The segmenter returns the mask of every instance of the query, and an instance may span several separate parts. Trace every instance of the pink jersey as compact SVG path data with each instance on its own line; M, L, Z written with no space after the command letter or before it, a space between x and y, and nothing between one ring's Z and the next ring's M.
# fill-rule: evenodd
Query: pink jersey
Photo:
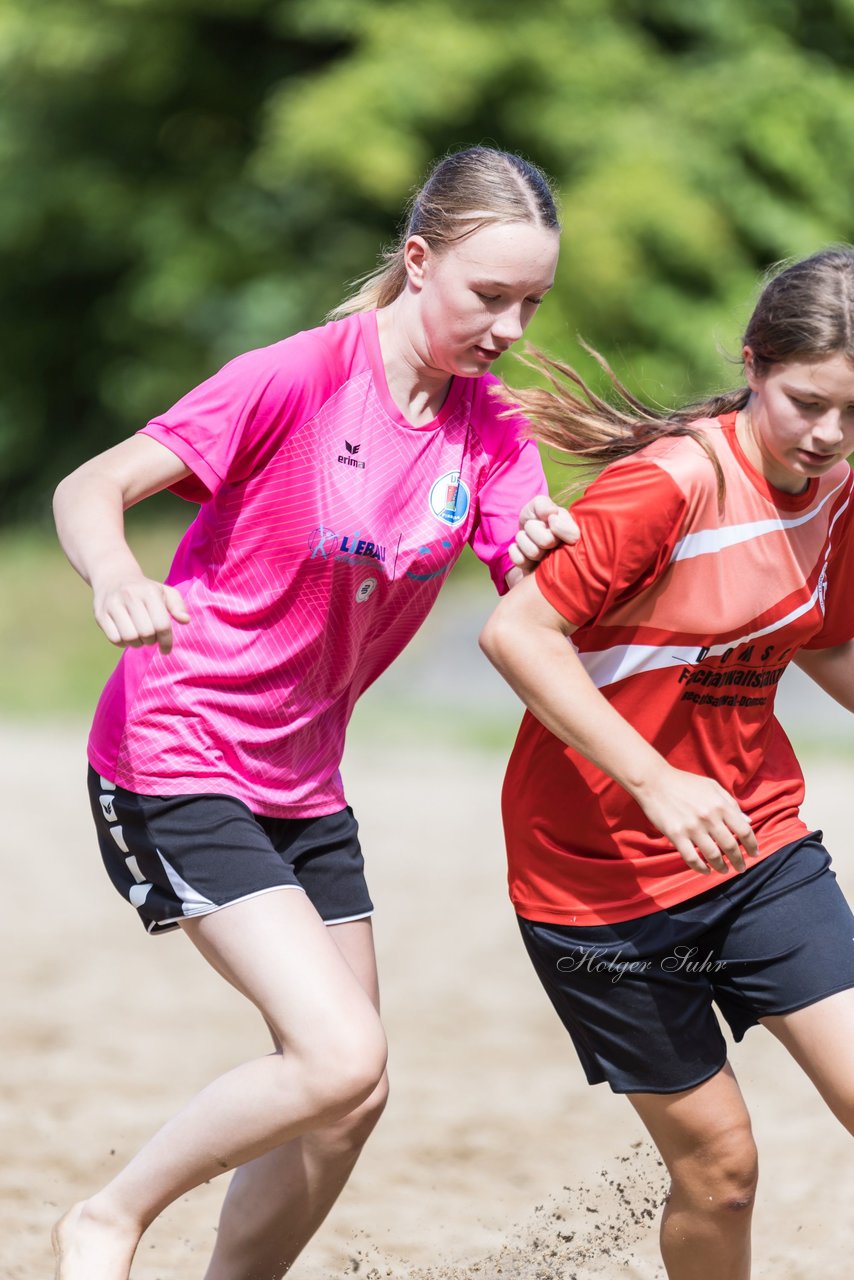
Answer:
M466 541L486 564L501 591L520 508L545 486L536 446L519 438L519 422L501 417L501 407L489 393L495 378L454 379L439 417L422 427L410 425L390 397L380 352L375 313L362 313L242 355L143 429L183 460L193 473L174 490L202 507L180 545L167 580L184 594L192 619L176 628L173 651L164 657L153 646L126 650L102 694L89 742L90 763L104 776L137 794L225 793L239 798L260 815L307 817L338 811L345 803L339 771L345 732L355 701L401 651L423 621Z

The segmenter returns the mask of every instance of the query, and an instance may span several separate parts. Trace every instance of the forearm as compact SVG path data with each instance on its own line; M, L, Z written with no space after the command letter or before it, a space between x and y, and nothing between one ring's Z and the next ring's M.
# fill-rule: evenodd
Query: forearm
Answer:
M730 867L742 871L745 865L743 853L754 857L758 849L748 819L735 800L715 779L675 768L622 717L592 683L568 638L574 627L541 596L535 578L526 579L505 596L481 634L482 649L540 722L560 740L575 750L617 782L637 802L650 822L671 841L688 866L706 875L710 868L722 873Z
M60 483L54 495L53 509L59 541L69 561L81 577L96 591L100 581L116 580L124 576L142 575L142 571L125 540L123 498L121 487L107 476L85 469L73 473Z
M107 590L114 584L142 579L143 573L125 540L123 511L149 496L177 483L189 474L189 469L174 452L143 434L137 434L85 463L59 484L54 497L54 510L58 535L63 549L74 568L94 589L96 596L100 588Z
M797 665L816 683L837 702L848 710L854 712L854 640L845 644L822 650L802 650L795 659Z
M173 638L172 621L189 622L186 604L177 589L146 578L127 544L124 533L124 510L146 497L182 480L190 471L173 451L140 433L86 463L59 484L53 501L58 537L71 565L92 587L95 619L111 643L122 646L157 643L164 655L171 650Z
M480 639L482 650L532 713L552 733L606 773L638 800L650 787L656 786L669 767L663 757L615 710L590 680L566 634L546 628L518 627L514 621L500 617L500 611L487 622Z

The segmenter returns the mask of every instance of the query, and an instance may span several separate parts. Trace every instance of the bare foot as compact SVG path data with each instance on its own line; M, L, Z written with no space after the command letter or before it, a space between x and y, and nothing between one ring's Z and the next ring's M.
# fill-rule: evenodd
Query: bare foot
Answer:
M129 1280L130 1265L138 1242L138 1234L93 1212L91 1202L83 1201L75 1205L57 1222L52 1231L51 1240L56 1260L55 1280Z

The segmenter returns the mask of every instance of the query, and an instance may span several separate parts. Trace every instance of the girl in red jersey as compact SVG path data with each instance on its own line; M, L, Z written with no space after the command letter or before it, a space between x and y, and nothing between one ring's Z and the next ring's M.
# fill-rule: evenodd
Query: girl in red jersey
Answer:
M443 158L415 198L402 240L333 322L240 357L134 436L84 465L58 487L55 503L58 531L69 558L93 589L96 618L110 640L126 651L100 702L89 745L91 801L102 855L113 882L152 933L179 926L207 962L256 1006L274 1037L275 1053L238 1065L194 1097L105 1187L68 1212L55 1230L58 1280L127 1280L140 1235L165 1206L204 1181L235 1167L205 1280L268 1280L287 1272L340 1193L385 1103L385 1060L368 894L358 833L338 772L347 721L356 698L390 663L422 622L467 540L489 567L500 591L524 570L522 553L509 557L521 504L546 488L535 444L522 440L489 392L491 364L520 337L554 278L560 233L552 194L541 172L518 156L478 146ZM146 578L123 538L123 509L166 487L201 505L164 585ZM525 508L525 516L557 511L545 496ZM542 548L554 533L535 519L531 531Z
M543 361L553 387L516 396L540 440L588 460L610 463L573 509L583 534L576 548L559 548L499 606L482 634L482 647L528 707L509 765L503 799L511 894L529 954L591 1080L627 1094L657 1145L673 1181L661 1228L662 1253L670 1280L747 1280L750 1268L750 1222L757 1172L750 1122L712 1006L716 1003L738 1041L757 1022L768 1028L795 1057L838 1118L854 1132L854 922L820 840L799 818L804 779L790 745L774 714L774 689L792 660L833 697L854 711L854 480L846 458L854 449L854 249L842 246L790 266L767 283L748 326L743 348L746 387L672 415L656 415L623 391L622 409L597 399L569 366Z

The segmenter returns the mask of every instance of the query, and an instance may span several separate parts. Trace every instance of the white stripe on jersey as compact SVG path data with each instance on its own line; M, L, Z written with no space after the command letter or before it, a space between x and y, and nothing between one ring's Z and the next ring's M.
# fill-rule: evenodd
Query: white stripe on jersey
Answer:
M847 476L843 481L827 494L818 505L796 516L743 523L686 534L674 547L669 563L694 558L701 555L713 554L728 547L766 535L797 527L809 522L819 514L823 508L849 480Z
M578 657L595 686L600 689L618 681L644 672L676 666L697 664L698 646L675 646L665 643L661 645L628 644L599 651L579 652ZM818 598L818 585L809 598L784 617L763 628L709 647L704 649L704 660L724 654L727 650L745 645L786 626L813 608Z

